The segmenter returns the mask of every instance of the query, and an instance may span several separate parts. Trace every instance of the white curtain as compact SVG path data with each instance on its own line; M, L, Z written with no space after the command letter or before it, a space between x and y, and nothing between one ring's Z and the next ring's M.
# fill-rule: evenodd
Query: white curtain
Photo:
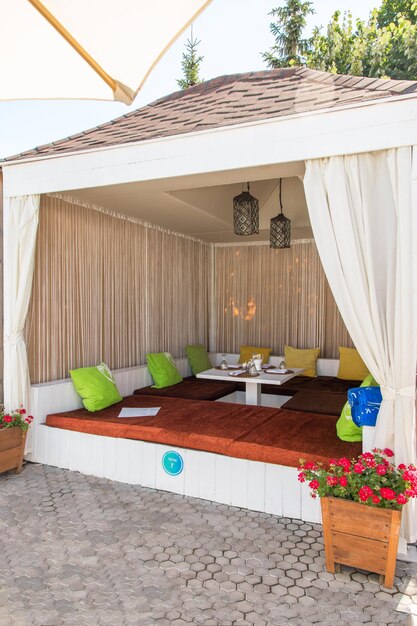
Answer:
M417 270L415 259L417 248L416 225L417 198L413 189L412 170L413 148L406 147L393 150L307 161L304 182L307 203L314 235L323 266L337 304L352 339L372 374L380 382L383 399L375 430L374 445L394 449L396 463L416 463L415 391L417 347L417 307L415 293ZM403 531L408 542L417 540L417 518L415 506L409 503L403 512Z
M32 285L40 199L38 195L9 198L5 198L4 209L4 300L5 304L4 315L4 399L7 409L17 409L21 403L27 408L29 404L30 381L25 341L23 332L28 309Z

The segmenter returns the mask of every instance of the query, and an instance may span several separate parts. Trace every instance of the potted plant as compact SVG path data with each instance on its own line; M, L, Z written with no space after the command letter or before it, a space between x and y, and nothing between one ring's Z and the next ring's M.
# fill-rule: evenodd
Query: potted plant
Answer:
M22 470L23 456L27 431L33 419L32 415L27 415L26 411L23 407L9 412L5 411L4 406L0 404L0 473L6 471L13 469L18 473Z
M321 497L324 542L326 558L326 569L330 572L339 571L341 564L347 565L378 573L383 576L385 586L391 588L394 578L402 507L412 498L417 497L417 469L412 465L401 464L396 466L389 460L394 456L392 451L387 448L383 450L375 448L372 452L366 452L351 460L346 458L330 459L328 466L318 463L302 461L299 470L299 482L308 482L313 498Z

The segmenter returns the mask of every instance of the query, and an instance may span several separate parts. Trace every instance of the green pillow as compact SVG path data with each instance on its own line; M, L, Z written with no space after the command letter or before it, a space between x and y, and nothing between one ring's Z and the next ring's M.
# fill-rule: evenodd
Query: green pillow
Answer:
M149 370L155 383L152 387L159 389L174 385L179 383L183 380L176 367L173 358L170 353L148 353L146 357Z
M197 375L199 373L212 368L213 366L209 358L207 351L203 345L199 344L200 345L194 345L186 346L185 350L190 366L193 375Z
M358 427L353 421L351 415L351 407L348 401L347 401L343 408L340 416L336 424L337 435L342 441L355 442L362 441L362 427ZM359 387L374 386L378 386L378 384L370 373L363 381Z
M122 396L120 395L113 377L109 368L104 362L96 366L76 369L69 372L76 390L80 396L86 409L91 412L95 412L108 407L122 400Z

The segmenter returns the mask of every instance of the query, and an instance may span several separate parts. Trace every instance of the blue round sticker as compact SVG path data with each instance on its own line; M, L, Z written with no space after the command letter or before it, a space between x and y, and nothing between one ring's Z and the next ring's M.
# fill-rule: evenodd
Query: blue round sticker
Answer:
M166 473L172 476L176 476L180 474L183 470L184 466L184 462L182 456L177 452L173 451L169 451L164 454L162 458L162 467Z

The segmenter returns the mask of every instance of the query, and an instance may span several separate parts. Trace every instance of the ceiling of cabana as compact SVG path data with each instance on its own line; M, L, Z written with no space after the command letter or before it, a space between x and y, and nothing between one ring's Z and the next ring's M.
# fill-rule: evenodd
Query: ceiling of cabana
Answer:
M292 239L308 238L312 235L302 183L299 176L304 174L304 163L297 162L276 166L269 166L161 180L99 187L89 189L73 190L66 195L85 203L97 205L109 210L155 224L162 227L196 237L210 242L221 243L240 241L269 241L269 220L279 212L278 180L283 177L282 198L284 214L292 220ZM260 208L260 235L242 237L233 234L233 197L241 193L249 180L251 194L258 199Z

